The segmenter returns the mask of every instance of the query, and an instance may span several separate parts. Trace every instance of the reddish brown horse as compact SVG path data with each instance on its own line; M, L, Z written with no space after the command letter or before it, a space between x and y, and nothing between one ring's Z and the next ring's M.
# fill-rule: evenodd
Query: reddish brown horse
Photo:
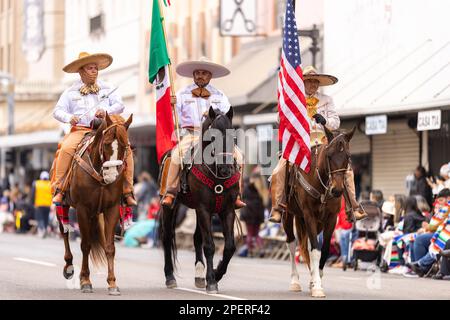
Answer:
M89 259L90 254L95 265L108 265L108 281L110 295L120 295L120 291L116 284L114 269L115 247L114 242L115 230L120 218L120 207L124 177L123 173L125 164L126 153L129 145L128 135L127 131L132 122L132 116L125 122L121 116L111 116L107 115L96 132L92 134L92 138L88 148L79 158L75 157L70 185L70 189L66 196L66 203L76 209L81 235L81 248L83 255L82 267L80 275L80 285L83 293L93 293L92 284L90 280ZM64 268L64 275L66 279L70 279L74 276L73 261L73 256L70 249L68 233L64 233L64 228L60 222L60 230L64 237L66 266Z
M284 228L287 234L287 241L291 256L292 269L290 291L301 291L299 276L295 262L295 253L296 247L294 229L295 224L301 252L311 273L310 289L312 297L321 298L325 297L325 293L322 287L323 270L329 254L331 239L336 225L338 212L341 208L341 201L344 189L345 174L348 168L350 159L349 143L355 133L356 127L352 132L335 135L326 128L326 134L329 144L313 148L311 170L309 174L295 167L290 169L288 188L288 214L284 215L283 220ZM323 243L321 251L319 251L318 235L323 231Z

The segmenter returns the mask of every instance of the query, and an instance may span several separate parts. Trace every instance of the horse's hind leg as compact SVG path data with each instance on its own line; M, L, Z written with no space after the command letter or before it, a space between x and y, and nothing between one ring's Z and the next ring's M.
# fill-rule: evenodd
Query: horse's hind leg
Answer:
M207 211L203 209L196 210L197 214L197 218L201 229L203 244L204 256L205 254L207 265L207 269L206 278L207 284L206 289L207 293L212 294L218 294L218 286L217 282L215 278L214 271L213 260L215 252L215 246L211 230L211 217Z
M206 287L205 269L205 265L203 257L203 245L201 229L197 220L197 224L194 236L194 243L196 256L195 271L195 286L200 289L205 289Z
M175 243L175 214L177 210L173 210L168 208L163 207L161 216L161 235L164 251L165 264L164 268L166 280L166 287L169 289L173 289L177 287L177 282L174 276L174 263L173 259L175 254L174 250L176 250Z
M68 280L72 279L74 275L73 256L71 251L69 237L69 233L64 233L64 229L60 221L59 224L59 228L62 236L63 236L65 248L65 254L64 259L66 263L66 264L63 270L63 274L64 278Z
M287 237L287 246L289 250L290 254L291 266L291 281L289 291L294 292L301 292L302 290L300 283L298 270L296 264L295 257L297 247L296 244L294 230L294 215L287 213L283 215L283 224Z
M107 281L109 286L108 290L110 295L115 296L120 296L120 291L116 283L116 279L114 270L115 248L115 242L114 244L115 236L115 228L118 222L120 217L119 206L114 207L109 209L104 215L105 222L105 226L104 231L106 240L105 245L105 249L108 265L108 276Z
M222 217L223 233L225 242L225 246L223 254L223 260L219 264L217 269L215 273L215 279L218 283L223 277L226 274L229 263L234 254L236 250L234 235L235 212L232 210L225 213Z

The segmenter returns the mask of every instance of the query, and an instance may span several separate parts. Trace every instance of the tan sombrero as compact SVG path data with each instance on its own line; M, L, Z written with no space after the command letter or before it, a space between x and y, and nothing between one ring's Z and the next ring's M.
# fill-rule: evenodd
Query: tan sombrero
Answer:
M112 56L108 54L102 53L94 54L90 54L82 51L77 59L69 64L63 68L63 71L67 73L78 73L80 69L84 66L88 64L94 63L98 65L98 70L103 70L107 68L112 64L113 60Z
M304 81L309 80L315 80L319 81L321 87L322 86L330 86L336 84L339 80L335 77L330 75L324 74L319 74L315 68L311 66L310 66L304 69Z
M202 58L197 61L191 61L183 63L179 65L176 70L178 75L186 77L192 78L195 71L202 70L208 71L212 73L212 78L221 78L229 75L232 72L224 66L211 62L207 58Z

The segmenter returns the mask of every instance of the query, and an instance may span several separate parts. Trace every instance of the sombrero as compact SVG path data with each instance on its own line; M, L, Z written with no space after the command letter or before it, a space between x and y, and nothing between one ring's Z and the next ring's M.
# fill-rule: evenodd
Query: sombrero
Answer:
M212 78L221 78L229 75L232 72L224 66L211 62L207 58L202 58L197 61L191 61L183 63L178 66L176 70L180 76L192 78L195 71L202 70L208 71L212 73Z
M304 69L304 81L309 80L315 80L319 81L321 87L322 86L330 86L336 84L339 80L335 77L330 75L324 74L319 74L315 68L311 66L310 66Z
M103 70L107 68L112 64L113 60L112 56L108 54L102 53L94 54L90 54L82 51L77 59L64 67L63 71L67 73L78 73L81 68L86 65L93 63L97 64L99 70Z

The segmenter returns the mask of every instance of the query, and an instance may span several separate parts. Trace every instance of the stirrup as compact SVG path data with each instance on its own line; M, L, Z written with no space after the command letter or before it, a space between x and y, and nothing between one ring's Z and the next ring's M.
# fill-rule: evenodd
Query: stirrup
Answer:
M161 202L161 204L162 206L167 208L172 209L174 208L175 200L176 196L175 196L171 194L166 194L163 198Z
M283 214L283 210L281 210L278 208L272 208L270 215L269 222L276 223L281 223L282 221Z
M57 206L62 206L64 199L64 194L61 189L57 189L52 199L52 203ZM57 199L60 195L61 199Z
M137 202L136 200L133 192L129 193L123 194L124 201L126 206L129 207L137 206ZM130 198L132 199L132 203L130 204L128 203L128 199Z

